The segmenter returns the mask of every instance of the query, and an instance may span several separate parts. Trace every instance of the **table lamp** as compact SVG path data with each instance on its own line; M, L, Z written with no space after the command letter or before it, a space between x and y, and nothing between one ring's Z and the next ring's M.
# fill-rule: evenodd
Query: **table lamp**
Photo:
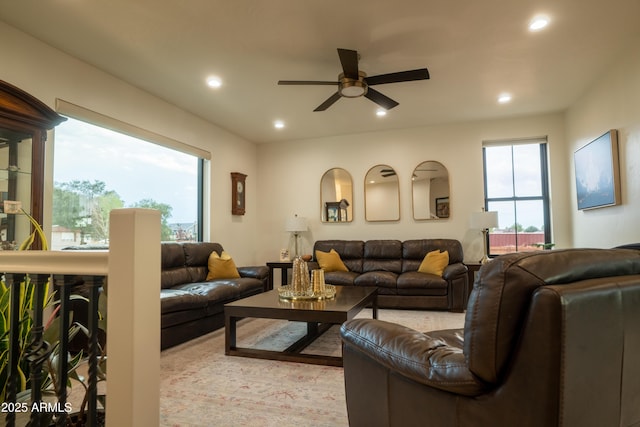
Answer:
M473 212L471 218L471 228L481 230L483 234L483 252L484 254L479 264L484 264L490 261L487 251L488 245L488 237L489 229L492 228L498 227L498 211L483 211L481 212Z
M297 257L299 255L298 250L298 242L299 234L308 230L307 219L303 217L299 217L298 217L297 213L293 218L288 218L285 223L285 231L292 232L294 236L295 240L295 248L294 257Z

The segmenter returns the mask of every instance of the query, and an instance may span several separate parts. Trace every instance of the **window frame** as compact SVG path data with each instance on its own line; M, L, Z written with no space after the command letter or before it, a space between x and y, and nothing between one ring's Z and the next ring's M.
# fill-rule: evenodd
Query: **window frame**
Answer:
M58 98L56 102L56 109L58 113L64 116L115 132L120 133L159 146L196 157L197 161L196 216L196 227L197 237L195 241L200 242L204 241L205 195L205 177L206 163L212 159L210 152L136 126L85 108Z
M542 201L543 206L544 236L544 243L547 245L552 243L550 205L548 147L548 142L546 137L539 138L495 141L484 141L482 146L483 164L484 209L488 212L490 203L495 202L512 202L514 205L515 221L513 222L518 223L517 211L516 207L518 202L529 201ZM541 196L516 196L515 173L515 167L513 157L513 147L519 145L527 145L538 144L541 176ZM511 146L511 172L512 178L513 196L509 197L488 197L487 166L487 158L486 149L493 146ZM489 257L494 257L499 255L491 252L490 238L486 238L486 250ZM518 242L518 230L515 229L516 252L520 252Z

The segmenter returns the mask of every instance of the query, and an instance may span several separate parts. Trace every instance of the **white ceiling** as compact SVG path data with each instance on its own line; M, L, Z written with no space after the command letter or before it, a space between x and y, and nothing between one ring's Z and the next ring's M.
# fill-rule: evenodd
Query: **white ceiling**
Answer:
M307 138L566 110L606 69L609 63L639 38L640 0L393 0L321 0L109 0L0 0L0 20L238 135L258 143ZM380 85L374 88L401 103L382 119L375 116L377 105L365 98L341 99L324 113L312 111L337 90L330 86L277 86L277 80L336 80L341 68L336 48L356 49L361 54L360 69L371 75L428 67L431 80ZM553 20L546 30L536 33L527 32L528 20L542 12ZM221 76L225 84L218 90L209 89L204 82L209 75ZM501 91L513 93L512 103L500 106L496 100ZM285 120L286 128L277 130L272 126L275 119Z

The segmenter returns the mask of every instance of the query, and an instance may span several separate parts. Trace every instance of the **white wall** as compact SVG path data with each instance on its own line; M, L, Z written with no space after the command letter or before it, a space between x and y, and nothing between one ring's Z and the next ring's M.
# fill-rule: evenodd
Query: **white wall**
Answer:
M640 242L640 49L640 38L614 62L611 63L607 70L593 85L567 112L567 167L571 172L570 212L573 231L573 245L579 247L610 247L622 244ZM610 129L617 129L622 201L621 205L584 211L577 211L573 152Z
M450 124L438 126L341 136L276 144L266 144L258 146L260 191L258 204L263 207L258 223L260 251L258 257L260 261L278 260L279 249L292 245L289 234L283 230L285 219L295 214L308 217L311 231L303 234L302 251L310 253L314 240L325 239L360 239L393 238L401 240L416 238L453 238L462 240L467 260L477 261L482 257L481 234L468 228L470 213L483 207L482 141L548 135L550 156L553 238L558 247L571 246L571 234L569 210L569 174L566 168L566 156L564 114L553 114L501 120ZM411 175L416 166L426 160L439 161L447 167L450 175L451 195L450 199L451 215L449 219L436 221L414 221L411 208ZM364 177L369 168L378 164L387 164L396 170L400 184L400 221L384 222L366 222L364 218ZM320 218L320 180L324 172L332 167L341 167L350 172L354 180L354 220L350 223L321 223Z
M478 233L468 230L469 215L483 205L481 141L488 140L543 136L549 137L553 236L556 247L588 246L605 247L640 240L638 214L640 207L640 61L636 42L568 112L491 121L460 123L383 132L348 135L257 146L22 33L0 22L0 49L3 59L1 79L25 90L54 108L57 97L142 128L212 152L210 188L207 194L211 211L209 240L220 241L241 265L278 259L279 249L289 245L290 237L283 229L285 219L296 213L309 219L310 231L304 234L303 247L308 253L314 240L332 238L350 239L448 237L462 240L467 260L479 259L482 250ZM577 212L572 158L575 150L611 127L619 130L623 205L586 212ZM451 218L439 221L414 221L411 210L411 172L424 160L439 160L449 169L451 184ZM396 169L400 183L400 221L373 223L364 221L364 176L369 167L385 163ZM354 221L346 224L329 224L320 222L320 177L331 167L344 167L354 178ZM247 215L240 217L230 215L230 176L232 170L247 174ZM45 212L50 204L52 189L52 144L48 144Z
M258 191L256 145L227 132L216 126L199 118L43 43L5 24L0 21L0 50L2 57L1 79L24 90L54 109L56 97L139 127L208 151L212 152L210 188L207 193L211 210L209 225L209 240L220 242L233 255L239 265L255 262L256 251L254 241L258 213L256 195ZM230 174L233 170L247 174L247 213L244 217L232 216L230 212L231 196L231 185ZM47 163L45 193L45 228L50 230L50 212L52 189L52 169L53 139L50 134L47 146Z

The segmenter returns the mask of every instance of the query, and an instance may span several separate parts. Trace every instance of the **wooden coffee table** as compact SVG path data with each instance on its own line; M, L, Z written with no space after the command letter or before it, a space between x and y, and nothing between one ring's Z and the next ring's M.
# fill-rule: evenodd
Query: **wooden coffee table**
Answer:
M289 301L280 299L277 289L235 301L225 305L225 354L229 355L286 361L333 366L343 366L342 357L300 353L305 348L333 325L339 325L352 318L366 306L371 305L373 318L377 320L377 289L374 287L336 286L336 296L332 299L317 301ZM275 351L242 347L236 347L236 333L237 321L248 317L259 318L282 319L307 323L307 334L283 351Z

